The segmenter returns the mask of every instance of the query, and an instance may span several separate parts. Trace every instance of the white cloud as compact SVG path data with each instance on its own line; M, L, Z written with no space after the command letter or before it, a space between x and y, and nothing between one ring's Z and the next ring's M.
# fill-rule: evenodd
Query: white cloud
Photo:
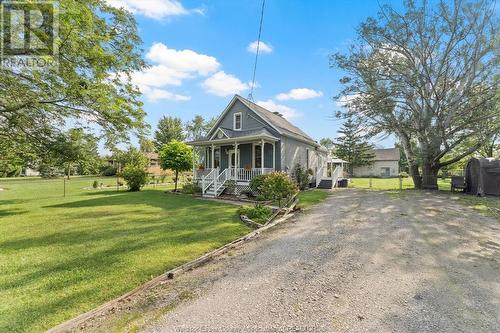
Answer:
M162 89L166 86L181 86L184 80L208 75L216 71L221 66L215 57L210 56L198 53L192 50L179 50L173 49L162 43L155 43L146 54L146 58L155 64L141 71L133 73L131 76L133 83L138 86L142 93L151 101L162 100L184 101L190 99L190 96L178 95L166 90Z
M321 91L317 91L312 89L304 88L298 88L296 89L292 89L287 93L281 93L276 96L276 99L281 100L303 100L315 98L323 96L323 94Z
M163 65L154 65L142 71L133 73L132 76L132 80L136 85L141 86L145 86L160 87L168 85L179 86L182 84L182 80L189 78L190 74L185 72L177 71L173 69Z
M271 53L273 50L272 46L261 41L259 45L259 53ZM257 49L258 41L254 41L248 45L247 50L248 51L252 53L256 53L257 51Z
M118 8L123 8L133 13L145 16L153 19L160 20L170 17L176 16L187 15L193 12L200 14L204 14L204 10L199 8L191 10L186 9L179 1L173 0L105 0L109 5Z
M298 112L294 109L280 104L275 103L272 99L270 99L266 101L258 101L255 103L270 111L274 112L278 112L288 119L292 118L296 118L302 116L302 114Z
M217 70L220 66L220 64L215 57L201 54L191 50L177 50L169 48L164 43L155 43L145 57L150 60L161 64L176 71L187 73L196 73L200 75L207 75Z
M235 76L231 74L227 74L223 71L219 71L206 79L202 84L202 86L208 93L219 96L223 97L235 94L238 94L250 88L250 84L242 82Z
M189 96L181 95L173 93L169 91L163 89L153 88L146 86L144 86L140 88L142 93L147 97L149 101L154 102L161 100L182 101L187 101L191 99L191 97Z

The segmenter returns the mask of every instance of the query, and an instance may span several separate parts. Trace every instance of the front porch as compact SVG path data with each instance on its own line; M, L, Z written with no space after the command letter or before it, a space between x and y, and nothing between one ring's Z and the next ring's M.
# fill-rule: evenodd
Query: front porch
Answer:
M218 196L225 188L227 181L233 181L238 185L248 186L249 182L257 176L270 173L280 168L279 139L266 133L261 133L258 135L249 136L249 135L236 138L227 138L222 135L216 138L212 138L208 140L195 141L188 143L195 147L195 153L193 157L193 179L199 182L202 189L203 195L212 196Z

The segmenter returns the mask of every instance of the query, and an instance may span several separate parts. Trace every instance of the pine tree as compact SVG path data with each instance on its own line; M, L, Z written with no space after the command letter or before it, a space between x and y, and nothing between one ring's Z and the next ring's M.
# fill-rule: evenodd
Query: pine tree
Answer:
M349 162L348 167L349 174L352 175L354 167L364 166L372 164L375 156L373 150L373 146L366 141L365 137L361 133L361 129L359 124L354 122L352 119L348 119L342 126L338 132L341 134L336 140L335 147L336 148L335 152L338 157L348 162Z

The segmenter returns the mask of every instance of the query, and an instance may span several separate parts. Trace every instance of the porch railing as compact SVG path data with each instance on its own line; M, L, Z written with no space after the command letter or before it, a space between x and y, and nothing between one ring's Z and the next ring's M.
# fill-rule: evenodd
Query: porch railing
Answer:
M243 181L248 182L250 181L257 176L264 174L268 174L273 172L275 170L272 168L263 168L265 169L257 168L248 169L244 168L231 168L226 170L228 170L228 179L234 179L237 181Z
M338 165L332 173L332 187L337 187L337 183L339 178L340 178L342 170L342 167Z
M202 179L202 177L206 176L214 169L210 168L206 168L202 170L198 169L195 169L193 175L193 179Z
M322 179L324 174L324 168L322 164L318 169L316 175L316 186L317 188Z
M217 179L218 175L218 170L216 167L215 169L211 169L211 171L206 175L201 177L201 183L202 193L206 193L205 192L214 182Z
M215 193L217 193L219 189L223 186L228 179L227 174L228 176L227 170L229 169L224 169L217 177L215 181L214 180Z

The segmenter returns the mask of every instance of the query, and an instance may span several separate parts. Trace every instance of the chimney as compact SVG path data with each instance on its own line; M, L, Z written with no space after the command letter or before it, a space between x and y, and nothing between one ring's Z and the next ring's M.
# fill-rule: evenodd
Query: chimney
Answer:
M274 114L279 116L282 117L284 116L280 113L276 111L272 113L274 113Z

